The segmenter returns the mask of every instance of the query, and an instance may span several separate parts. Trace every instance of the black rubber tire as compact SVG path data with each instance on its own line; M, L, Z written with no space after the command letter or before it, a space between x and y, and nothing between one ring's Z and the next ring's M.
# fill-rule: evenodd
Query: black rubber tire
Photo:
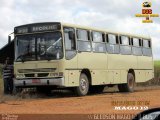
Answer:
M119 84L118 87L119 91L122 92L134 92L135 80L135 78L133 74L132 73L128 73L127 78L127 83L123 84Z
M87 74L81 73L79 80L79 86L74 88L74 90L77 96L84 96L88 94L89 88L89 81L87 76L85 75Z
M97 85L99 86L91 86L89 90L91 94L92 93L102 93L104 89L105 86L101 86Z

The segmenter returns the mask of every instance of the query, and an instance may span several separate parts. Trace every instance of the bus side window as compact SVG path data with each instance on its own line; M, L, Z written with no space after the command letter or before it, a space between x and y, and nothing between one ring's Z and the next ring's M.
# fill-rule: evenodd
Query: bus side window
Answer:
M76 54L76 47L75 36L75 32L74 28L72 28L64 27L64 31L65 45L66 55L66 59L72 59Z
M93 31L92 33L92 37L93 41L92 44L92 48L94 52L106 52L105 39L105 34L101 32L99 32Z
M106 37L107 41L107 45L106 43L107 48L107 52L111 54L119 54L119 48L118 39L117 41L118 37L115 35L113 34L110 34L106 35L107 39Z
M143 47L148 48L149 47L148 40L143 40Z
M152 54L151 46L151 42L152 41L148 40L143 39L143 49L142 47L143 55L146 56L151 56Z
M141 56L142 54L141 43L139 38L132 38L133 43L132 52L133 55Z
M77 31L77 35L78 49L80 51L85 51L83 52L87 51L91 51L91 47L90 36L90 32L86 30L82 29L77 29L76 33Z
M101 32L97 32L93 31L92 34L93 42L104 42L103 37Z
M89 31L81 29L77 29L77 40L85 41L89 41L90 40L90 36L89 33L90 35Z
M129 40L130 40L128 36L122 36L124 35L120 36L121 40L121 43L120 48L121 54L127 55L131 54L131 48Z
M133 46L139 47L140 46L139 43L139 39L137 38L133 38Z

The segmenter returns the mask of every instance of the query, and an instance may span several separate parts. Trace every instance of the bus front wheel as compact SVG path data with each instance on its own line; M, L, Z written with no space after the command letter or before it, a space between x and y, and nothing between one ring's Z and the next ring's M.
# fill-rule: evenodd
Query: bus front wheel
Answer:
M119 84L118 87L119 91L122 92L133 92L134 91L135 81L134 75L132 73L128 73L127 78L127 83L123 84Z
M77 96L83 96L87 95L87 94L89 90L89 81L87 76L85 75L87 74L81 73L79 81L79 86L77 87L75 87L75 92Z

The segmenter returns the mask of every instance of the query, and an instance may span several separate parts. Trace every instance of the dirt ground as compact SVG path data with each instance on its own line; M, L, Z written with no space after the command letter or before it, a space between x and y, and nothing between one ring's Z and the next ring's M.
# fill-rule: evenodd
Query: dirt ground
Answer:
M11 114L107 114L119 113L136 114L145 109L145 107L152 108L156 107L160 107L160 94L159 96L160 90L160 86L156 86L158 87L148 87L136 88L135 92L133 93L119 93L118 90L114 89L106 89L102 94L98 94L90 95L82 97L77 97L73 95L74 94L69 92L63 91L53 91L53 93L49 96L41 94L33 93L16 96L4 95L6 96L1 96L0 101L0 114L8 113ZM131 106L132 108L136 106L138 107L138 110L115 110L115 106ZM133 103L134 101L134 104L130 104L128 103ZM140 107L142 107L142 110L140 110Z

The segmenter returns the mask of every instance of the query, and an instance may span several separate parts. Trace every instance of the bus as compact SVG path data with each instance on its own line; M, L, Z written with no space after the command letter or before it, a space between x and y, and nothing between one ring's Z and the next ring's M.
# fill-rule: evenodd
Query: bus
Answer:
M77 25L67 24L59 22L48 22L44 23L37 23L18 26L14 28L14 41L15 47L14 74L15 76L14 81L14 85L16 90L23 88L33 87L40 91L50 91L54 89L64 88L71 89L79 96L84 96L89 93L96 92L102 92L105 86L111 86L118 85L119 92L134 92L135 84L138 83L145 82L153 78L154 72L153 68L152 45L151 38L148 37L121 33L99 29Z

